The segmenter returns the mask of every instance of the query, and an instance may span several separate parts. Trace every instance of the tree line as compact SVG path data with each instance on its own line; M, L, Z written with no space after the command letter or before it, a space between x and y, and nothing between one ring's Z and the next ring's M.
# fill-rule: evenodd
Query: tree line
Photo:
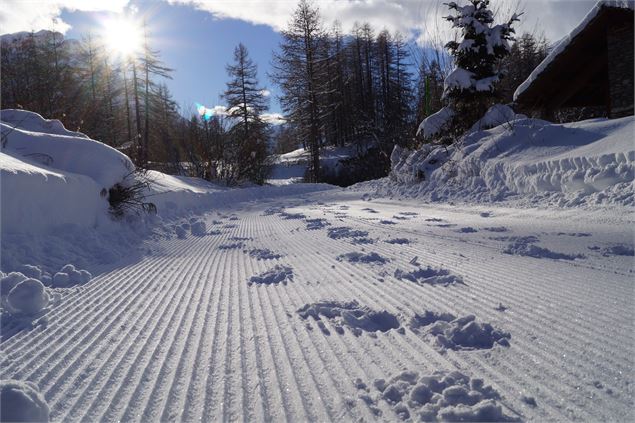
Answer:
M365 23L356 24L352 31L344 32L337 21L328 29L315 3L301 0L281 36L280 46L273 54L273 68L268 78L280 88L280 103L287 123L273 135L270 126L261 118L268 106L257 73L257 69L244 45L237 45L232 62L227 66L228 80L223 96L227 113L207 117L192 110L180 110L165 83L173 71L160 61L160 53L152 48L146 28L141 49L131 57L114 60L98 36L88 34L81 41L65 40L61 34L48 31L21 33L1 46L1 80L2 108L23 108L62 121L67 128L83 132L125 152L141 167L224 181L231 184L248 180L262 184L266 178L268 147L273 136L281 147L304 146L310 155L306 180L338 182L319 163L324 148L349 146L359 155L347 162L352 181L382 176L389 171L389 155L394 145L412 147L421 142L415 138L417 123L442 108L443 82L448 70L434 54L413 54L415 47L404 35L376 29ZM495 64L507 76L498 83L502 102L510 101L514 90L547 53L547 41L525 33L512 46L509 54Z

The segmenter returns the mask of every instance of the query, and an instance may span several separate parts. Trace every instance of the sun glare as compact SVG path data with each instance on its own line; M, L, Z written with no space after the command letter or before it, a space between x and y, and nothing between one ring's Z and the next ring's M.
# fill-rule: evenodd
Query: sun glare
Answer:
M128 56L132 55L140 49L142 44L142 32L140 26L135 22L129 19L120 18L108 21L104 25L104 38L109 49L114 53L124 56Z

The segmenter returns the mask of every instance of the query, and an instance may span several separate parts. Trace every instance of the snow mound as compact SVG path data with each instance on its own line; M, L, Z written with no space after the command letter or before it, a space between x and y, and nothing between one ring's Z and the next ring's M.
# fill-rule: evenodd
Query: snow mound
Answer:
M39 114L31 111L16 109L5 109L0 111L0 120L10 126L28 131L48 134L61 135L89 139L88 135L78 132L70 131L65 128L61 121L54 119L49 120L44 118Z
M485 115L474 124L470 130L471 131L476 131L493 128L500 125L507 124L511 125L513 121L520 119L526 119L527 116L520 114L516 114L512 108L506 105L496 104L489 108Z
M489 323L479 322L474 315L469 315L457 318L453 315L449 313L438 313L427 311L422 315L417 314L410 320L410 328L417 333L420 333L427 337L433 338L438 348L442 350L450 349L455 350L465 350L488 349L492 348L496 345L509 346L510 334L495 328Z
M583 204L606 204L635 205L632 186L635 170L635 146L633 142L635 131L635 118L631 116L613 120L599 119L563 124L555 124L535 119L517 119L488 130L472 132L465 136L460 147L425 145L419 150L411 151L396 147L391 157L392 167L390 178L368 183L380 195L398 195L418 197L432 201L454 200L476 202L500 201L510 199L540 203L554 203L559 206L575 206Z
M422 135L424 139L430 139L446 128L449 123L455 114L454 110L447 106L441 109L437 112L429 116L422 121L419 126L416 133L417 136ZM392 155L391 160L392 162Z
M372 333L377 331L386 332L392 329L397 329L401 327L398 318L393 314L385 310L381 311L376 311L368 307L362 306L356 301L347 302L331 301L325 301L305 305L296 311L305 320L311 316L323 332L329 336L330 332L326 327L322 321L320 316L324 317L332 322L337 333L344 334L343 326L348 327L355 336L360 336L363 331Z
M49 422L49 407L44 397L39 391L38 387L34 383L15 380L0 380L0 415L2 422Z
M86 270L82 269L76 269L73 264L67 264L61 268L59 272L55 273L52 278L52 286L56 288L65 288L81 284L87 284L92 278L92 274Z
M505 414L499 402L501 396L490 386L486 386L483 380L478 378L472 378L458 371L438 371L430 375L419 376L418 372L410 371L404 371L387 381L383 379L376 379L373 384L373 390L359 379L354 382L360 392L359 397L377 415L382 413L378 407L379 401L385 401L402 420L423 421L462 421L469 422L516 421L519 420Z
M282 283L286 285L287 281L293 281L293 271L291 267L287 266L280 265L276 265L276 266L258 275L252 276L249 280L249 285L256 284L262 285L262 284L266 285L277 284Z
M386 264L389 260L383 257L375 252L368 253L354 252L344 254L340 255L337 258L338 261L347 261L351 263L377 264Z
M428 267L419 267L412 271L405 271L401 269L396 269L393 276L398 279L403 279L422 285L428 284L433 285L440 285L447 286L453 284L463 284L463 279L459 276L454 274L446 269L427 266Z
M8 309L12 314L31 315L37 314L48 305L49 300L49 296L42 282L36 279L28 278L16 284L8 294L7 299Z
M134 165L128 157L119 151L100 142L90 139L84 135L80 136L65 130L58 121L46 121L35 113L19 110L11 110L8 116L13 120L9 122L3 121L8 114L4 111L0 112L2 134L6 136L6 143L3 147L3 153L8 154L15 158L31 163L36 163L52 170L87 176L93 180L102 188L109 188L121 181L134 169ZM40 132L49 124L43 123L39 125L33 115L40 118L42 122L57 122L57 124L50 123L54 132ZM19 128L13 128L11 122L21 119L22 114L32 125L28 125L23 122ZM36 128L34 131L27 128Z

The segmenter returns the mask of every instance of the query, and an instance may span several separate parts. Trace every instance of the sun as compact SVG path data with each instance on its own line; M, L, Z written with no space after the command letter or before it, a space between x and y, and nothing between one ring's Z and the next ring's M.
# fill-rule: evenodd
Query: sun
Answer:
M132 20L124 18L120 18L106 21L103 26L103 35L105 43L109 50L114 53L125 57L132 56L141 49L143 37L141 29L139 24Z

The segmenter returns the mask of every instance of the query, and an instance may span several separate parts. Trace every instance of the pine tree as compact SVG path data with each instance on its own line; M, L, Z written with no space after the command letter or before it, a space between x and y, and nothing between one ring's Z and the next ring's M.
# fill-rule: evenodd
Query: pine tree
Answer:
M463 128L470 126L483 115L496 97L496 85L503 75L497 65L510 51L509 41L513 40L514 30L512 26L514 22L519 20L515 13L505 24L492 25L494 21L493 14L489 7L489 0L470 0L466 6L460 6L454 2L448 3L448 8L455 13L445 18L455 27L460 30L461 41L450 41L446 46L453 58L456 67L445 79L444 99L450 104L457 116L461 116Z
M223 95L226 102L229 117L236 121L230 131L235 143L235 150L234 163L237 167L236 177L238 180L247 179L257 183L264 183L264 165L266 154L267 125L260 117L267 109L267 102L263 94L264 89L259 86L257 75L257 66L249 56L246 47L240 43L234 50L234 63L227 66L227 73L231 78Z

